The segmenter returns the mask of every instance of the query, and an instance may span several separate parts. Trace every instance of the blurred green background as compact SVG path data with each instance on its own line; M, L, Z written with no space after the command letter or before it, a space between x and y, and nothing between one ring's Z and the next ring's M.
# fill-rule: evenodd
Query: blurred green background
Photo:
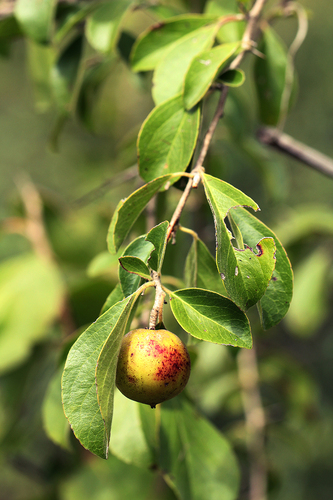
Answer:
M107 463L94 458L60 427L55 439L62 447L52 442L51 427L63 419L52 418L48 427L45 394L52 414L59 410L59 405L53 408L49 382L57 374L67 348L64 324L74 331L68 342L87 325L96 319L105 300L117 282L117 268L105 254L107 229L116 204L141 184L133 169L128 170L130 180L111 187L110 179L136 164L136 137L141 124L153 106L150 91L150 76L133 74L119 54L111 62L111 72L97 93L91 96L93 105L85 117L90 129L77 117L66 122L55 147L50 140L56 121L55 109L49 105L44 87L36 87L31 76L33 50L23 38L12 42L8 57L0 57L0 261L0 299L7 300L6 275L9 260L15 256L23 258L30 249L29 241L14 230L16 220L25 213L19 188L29 179L34 184L42 199L47 236L58 267L57 273L40 276L58 297L66 290L68 317L54 323L55 310L44 316L40 335L22 350L23 354L0 373L0 500L73 499L136 499L174 498L173 493L150 472L125 464L112 456ZM227 104L225 120L221 123L207 160L206 170L241 189L258 202L262 210L259 217L275 230L287 250L295 272L295 295L290 311L280 325L264 333L260 329L255 311L251 311L258 353L263 402L267 415L266 447L269 473L269 500L331 500L333 488L333 181L295 161L260 146L254 138L257 127L254 89L251 80L252 55L243 66L248 76L245 86L233 91ZM285 132L333 158L332 33L333 4L329 0L313 2L300 2L310 11L309 33L295 60L299 83L298 98L287 120ZM231 441L238 455L244 478L239 499L246 498L248 468L242 407L238 387L235 354L231 348L206 344L198 347L198 356L187 392L199 407ZM190 200L183 222L196 230L212 250L214 231L210 213L200 190ZM179 235L166 260L164 272L182 278L185 252L190 243L186 236ZM134 12L127 16L124 28L135 36L157 19L143 12ZM158 222L169 217L180 193L174 188L168 198L160 196ZM275 27L287 44L293 39L296 26L294 19L277 22ZM24 293L33 294L30 300L39 300L32 285L39 280L38 268L29 278ZM202 2L173 2L178 10L199 10ZM146 232L145 219L141 217L135 227L137 234ZM6 326L0 303L0 337ZM213 98L207 103L207 116L213 112ZM181 334L167 315L168 327ZM244 127L248 138L244 143L239 140ZM26 328L23 316L16 328ZM60 399L55 388L55 402ZM4 348L0 356L8 356Z

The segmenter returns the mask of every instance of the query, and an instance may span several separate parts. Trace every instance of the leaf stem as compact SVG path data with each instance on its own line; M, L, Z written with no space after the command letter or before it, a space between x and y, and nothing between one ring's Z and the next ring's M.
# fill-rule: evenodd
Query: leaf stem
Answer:
M192 239L198 240L199 237L197 233L194 231L190 229L183 226L179 225L179 230L185 233L189 234L194 238Z

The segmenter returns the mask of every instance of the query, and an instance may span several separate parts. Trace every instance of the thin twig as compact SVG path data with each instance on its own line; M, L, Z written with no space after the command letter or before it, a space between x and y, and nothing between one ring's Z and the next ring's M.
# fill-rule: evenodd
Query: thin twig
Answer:
M237 357L238 367L238 373L240 384L244 410L247 435L247 442L250 464L250 483L249 500L266 500L267 482L267 471L264 436L266 422L259 389L259 378L256 353L254 346L251 350L241 349Z
M102 196L108 191L137 177L138 175L138 168L137 164L134 165L106 180L98 186L82 196L76 200L72 204L74 209L79 209L91 203Z
M207 132L204 138L203 144L201 149L195 166L192 173L197 173L198 175L189 180L172 217L169 226L167 234L167 239L175 235L175 229L177 225L188 198L192 189L197 187L200 181L200 177L203 170L203 163L205 158L213 136L220 118L223 116L225 103L228 92L228 87L224 87L221 94L214 116ZM232 69L236 69L242 61L245 55L248 51L252 50L258 22L263 8L267 0L257 0L248 15L248 22L242 40L242 45L243 51L234 59L229 68Z
M333 160L329 157L306 145L296 140L290 136L274 128L266 127L260 129L257 134L258 139L262 143L273 147L295 158L314 169L329 177L333 178Z
M256 32L258 28L258 22L261 16L261 14L267 0L256 0L253 6L248 15L248 20L247 24L242 40L242 45L243 51L234 59L230 65L230 69L235 69L239 66L243 59L246 53L252 50L255 44Z
M214 116L206 134L203 143L202 147L193 172L197 172L201 169L209 148L211 141L220 119L223 116L226 99L228 92L228 87L224 87L221 93L220 97Z

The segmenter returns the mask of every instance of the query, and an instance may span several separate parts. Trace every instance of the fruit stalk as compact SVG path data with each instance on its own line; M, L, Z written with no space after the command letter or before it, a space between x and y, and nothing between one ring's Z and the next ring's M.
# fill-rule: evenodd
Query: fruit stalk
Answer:
M149 325L149 330L155 330L157 324L162 323L163 319L163 310L164 300L166 295L162 288L160 276L158 272L152 270L152 275L155 285L155 299L153 307L150 314Z

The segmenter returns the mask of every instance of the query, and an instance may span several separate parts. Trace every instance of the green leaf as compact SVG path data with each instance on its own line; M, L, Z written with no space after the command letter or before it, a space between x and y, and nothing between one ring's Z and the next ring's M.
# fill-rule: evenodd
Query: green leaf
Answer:
M236 458L228 442L220 432L207 420L196 412L190 404L181 398L176 398L161 405L160 453L159 460L160 468L163 472L165 480L181 500L201 500L205 499L216 500L236 500L238 495L240 476Z
M239 42L234 42L232 43L223 44L213 48L213 49L202 52L193 59L186 74L184 85L184 104L186 109L190 109L203 98L220 71L229 64L232 58L239 46Z
M229 70L219 76L219 79L224 85L232 87L238 87L242 85L244 83L245 79L245 74L243 70L239 69L232 69L234 70Z
M30 76L33 84L35 103L38 111L43 112L47 111L51 107L53 99L50 75L55 56L53 47L46 45L37 44L34 41L27 39L27 52Z
M66 449L70 449L69 439L70 435L70 428L64 413L61 398L61 379L63 368L62 366L55 374L51 380L44 398L42 409L43 425L47 436L56 444Z
M138 467L149 469L153 464L153 456L152 451L147 443L141 419L140 408L141 405L123 396L117 389L114 396L114 406L115 406L112 424L112 432L110 444L110 452L126 463L135 465Z
M267 226L257 219L246 210L238 207L236 210L232 210L232 217L239 227L246 242L249 246L254 246L259 239L265 236L271 237L274 239L276 247L276 263L272 278L265 293L260 302L260 310L261 320L264 328L268 329L277 324L285 315L289 308L292 296L293 288L293 275L290 262L284 248L275 234Z
M174 43L157 66L153 76L153 86L152 93L155 104L158 105L182 92L185 76L193 58L203 51L209 48L213 45L217 30L217 25L215 24L209 26L203 27L183 37Z
M102 86L110 74L115 62L115 58L106 58L101 62L96 62L96 64L90 66L86 69L81 83L76 105L76 112L81 121L90 131L94 131L94 114L95 108Z
M64 289L62 280L58 270L54 265L32 254L28 254L3 261L0 266L0 372L12 369L24 361L30 354L34 344L48 335L49 328L60 313L63 297Z
M113 0L101 4L88 19L86 25L86 36L89 42L94 49L101 52L108 52L112 50L117 42L120 33L119 29L124 16L134 0Z
M264 238L256 243L256 249L258 253L254 252L253 248L245 246L244 250L234 249L236 259L228 258L228 264L229 268L226 280L226 286L229 294L244 311L257 303L265 293L273 273L275 266L275 253L276 249L274 239L272 238Z
M235 246L239 249L243 250L245 248L244 243L243 237L239 227L238 226L235 222L232 216L232 212L230 210L228 213L228 219L235 242Z
M195 337L203 340L220 344L229 345L248 348L252 348L252 340L249 322L245 314L229 299L217 293L206 290L195 288L189 288L172 292L170 296L170 303L172 311L176 319L183 329Z
M153 244L147 241L146 242L145 234L137 238L129 244L127 248L125 249L122 257L129 256L136 258L141 261L144 266L145 266L154 248ZM141 280L140 275L128 273L123 267L119 266L119 279L122 290L125 297L129 296L136 291L140 284ZM148 271L148 277L145 279L150 279L150 274L148 268L145 269Z
M119 258L119 261L122 268L127 272L138 275L138 276L148 280L151 278L150 273L148 267L140 258L131 256L124 256Z
M205 13L211 15L215 15L221 17L240 13L239 4L236 0L209 0L205 6ZM218 40L222 42L230 42L241 41L245 27L245 23L237 21L238 22L229 22L225 24L220 28L217 36Z
M114 269L118 270L118 255L114 254L110 254L107 250L96 255L93 259L89 264L87 270L87 275L92 278L109 274L113 275Z
M146 71L154 69L157 65L170 49L173 44L186 35L216 20L216 16L204 16L196 14L189 15L185 14L169 19L151 26L139 36L135 44L131 56L133 71Z
M66 362L62 378L62 398L65 413L75 435L82 445L93 453L103 458L107 458L110 428L111 423L104 424L97 398L95 376L95 372L102 349L107 340L111 336L114 350L111 356L110 370L114 369L125 326L137 295L133 295L112 306L101 316L79 337L70 350ZM109 396L113 399L113 381L109 387Z
M154 245L155 249L152 253L149 262L150 267L154 270L160 273L162 267L166 249L167 241L167 232L169 225L169 221L164 221L150 230L145 239L150 242Z
M224 220L230 209L236 206L249 206L255 210L259 208L256 203L240 191L218 179L204 174L204 187L214 218L216 233L216 254L217 266L229 296L241 309L245 310L257 303L264 294L272 275L275 265L275 244L272 238L261 237L254 245L258 250L257 255L251 248L239 249L233 247L230 233L225 224Z
M275 126L278 123L281 109L281 102L285 84L285 78L287 63L287 50L272 28L267 24L264 29L262 39L257 49L265 56L256 58L254 68L255 85L257 94L259 109L259 117L263 124Z
M110 439L111 427L113 415L113 409L115 385L116 372L119 352L123 336L133 307L135 302L140 295L142 290L140 289L119 304L125 304L116 322L109 330L109 334L101 350L97 360L95 372L98 404L100 409L100 413L103 419L106 434L107 446ZM114 307L117 308L117 303ZM107 449L106 454L107 457Z
M80 35L73 40L59 56L51 72L51 81L54 97L60 112L65 115L71 111L70 106L72 99L72 92L77 76L82 53L83 43L83 37Z
M93 2L86 5L74 4L67 4L64 8L64 12L61 13L60 19L57 19L57 30L53 38L53 42L57 45L61 44L64 40L70 33L75 26L79 23L85 20L88 14L94 11L98 6L96 2Z
M328 281L329 271L332 265L332 257L326 249L319 247L298 265L295 269L295 276L294 293L290 308L286 317L286 322L290 330L294 333L301 336L309 336L316 333L327 315L328 309Z
M227 292L217 268L215 260L206 246L200 238L194 238L185 262L185 266L184 279L186 287L195 287L204 289L214 291L222 295L227 295Z
M185 171L191 159L196 143L199 131L200 119L200 110L198 106L190 111L184 110L182 102L182 96L179 95L167 101L153 109L144 122L141 128L138 139L138 157L140 173L141 177L146 181L150 181L156 177L165 174ZM174 177L174 181L178 180Z
M217 213L221 215L220 221L215 221L216 225L223 221L232 207L239 206L246 206L250 207L255 211L259 210L259 206L249 197L242 192L231 185L221 180L204 173L203 178L205 191L209 202L210 203L214 202L217 208Z
M118 302L122 301L124 299L124 295L121 288L120 283L118 283L109 295L106 300L101 311L101 314L104 314L107 310Z
M151 181L137 190L124 200L120 201L113 215L108 232L108 248L111 253L116 253L126 237L134 223L150 200L167 182L170 178L170 175L165 175Z
M15 15L23 30L27 35L29 37L38 43L45 43L49 41L52 33L52 28L55 10L57 2L56 0L17 0L15 4Z

